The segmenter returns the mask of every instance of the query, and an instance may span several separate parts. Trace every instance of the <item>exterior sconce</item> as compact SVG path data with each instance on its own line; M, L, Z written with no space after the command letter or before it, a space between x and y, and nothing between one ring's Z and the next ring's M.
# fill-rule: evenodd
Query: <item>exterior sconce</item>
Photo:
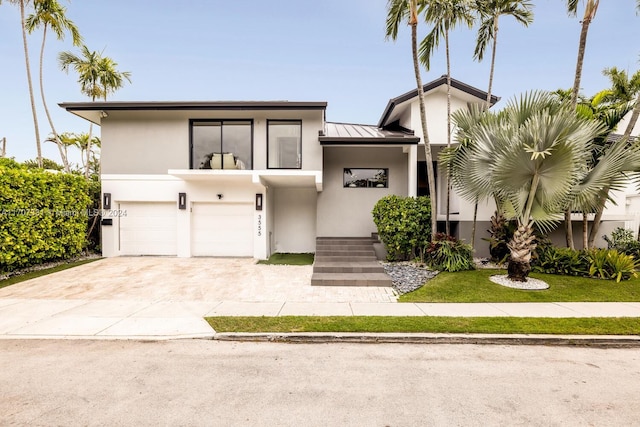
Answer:
M255 202L255 209L258 211L262 211L263 207L263 194L261 193L256 193Z
M111 209L111 193L103 193L103 209Z
M179 193L178 202L178 208L182 210L185 210L186 208L186 193Z
M223 194L219 193L218 195L217 193L217 198L220 200L224 197Z

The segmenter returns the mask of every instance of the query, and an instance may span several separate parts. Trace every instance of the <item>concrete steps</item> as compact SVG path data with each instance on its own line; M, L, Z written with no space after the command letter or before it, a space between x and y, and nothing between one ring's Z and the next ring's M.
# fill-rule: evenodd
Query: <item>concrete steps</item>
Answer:
M373 246L377 239L369 238L320 237L316 241L316 250L313 274L311 284L315 286L376 286L387 287L392 285L391 280L377 260Z

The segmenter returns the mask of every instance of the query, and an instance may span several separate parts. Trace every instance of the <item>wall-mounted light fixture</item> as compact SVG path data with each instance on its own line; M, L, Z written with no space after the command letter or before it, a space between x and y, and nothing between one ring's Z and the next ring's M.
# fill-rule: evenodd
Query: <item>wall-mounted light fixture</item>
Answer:
M111 209L111 193L103 193L103 209Z
M178 205L179 209L183 210L186 209L186 193L181 193L183 192L179 193L178 201Z
M108 113L106 111L102 110L100 112L100 118L106 118L108 117Z
M217 193L217 198L220 200L224 197L223 194L219 193L218 195Z
M258 211L262 211L263 207L263 194L261 193L256 193L255 200L255 209Z

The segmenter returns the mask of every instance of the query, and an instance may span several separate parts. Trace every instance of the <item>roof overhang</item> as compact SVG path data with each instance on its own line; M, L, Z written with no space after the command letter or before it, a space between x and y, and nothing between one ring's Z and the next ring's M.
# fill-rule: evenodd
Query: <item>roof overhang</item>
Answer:
M266 110L326 110L327 102L270 101L153 101L139 102L135 101L111 102L70 102L60 103L59 106L80 117L99 125L102 118L108 116L108 111L167 111L188 110L192 111L221 110L234 111L243 110L247 111Z
M381 129L376 126L359 124L330 122L326 122L325 127L325 132L319 135L319 140L322 146L328 146L336 145L343 146L399 146L419 144L420 138L414 135L413 131L407 130L393 130Z
M322 175L322 171L279 170L205 170L183 169L169 169L168 175L187 181L199 181L223 183L227 182L232 183L258 184L267 187L296 188L314 188L319 192L323 190Z
M397 106L418 96L418 90L416 88L397 97L390 99L378 123L378 127L382 128L388 124L387 122L393 111ZM476 98L480 101L486 102L488 93L458 80L451 78L451 87L461 91ZM439 78L423 85L423 92L426 93L443 85L447 86L447 76L444 75ZM491 107L500 100L500 97L493 95L491 97Z

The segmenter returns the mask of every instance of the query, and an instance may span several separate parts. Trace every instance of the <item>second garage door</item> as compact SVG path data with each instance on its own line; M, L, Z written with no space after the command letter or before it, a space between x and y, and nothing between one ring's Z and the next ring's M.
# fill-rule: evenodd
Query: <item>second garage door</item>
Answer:
M192 203L191 234L192 256L253 256L253 203Z

